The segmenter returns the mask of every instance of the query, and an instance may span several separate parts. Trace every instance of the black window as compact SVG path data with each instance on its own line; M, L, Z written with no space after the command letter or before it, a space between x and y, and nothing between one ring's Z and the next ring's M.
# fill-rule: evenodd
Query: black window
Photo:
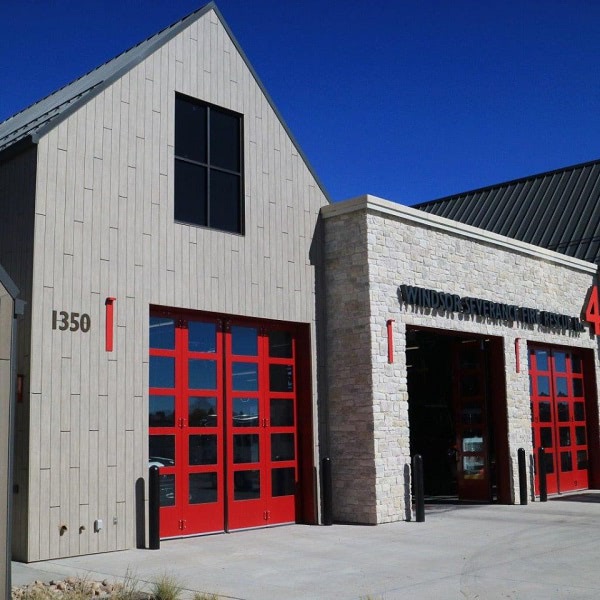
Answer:
M242 139L242 120L241 115L177 94L175 109L175 220L191 224L237 233L243 233Z

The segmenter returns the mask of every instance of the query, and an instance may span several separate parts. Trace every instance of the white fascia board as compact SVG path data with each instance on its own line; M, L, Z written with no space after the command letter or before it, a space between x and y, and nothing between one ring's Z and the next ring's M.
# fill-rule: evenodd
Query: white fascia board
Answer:
M415 224L505 249L591 274L596 274L598 270L598 265L530 244L455 221L370 195L365 195L323 207L321 211L324 219L362 210L372 213L377 213Z

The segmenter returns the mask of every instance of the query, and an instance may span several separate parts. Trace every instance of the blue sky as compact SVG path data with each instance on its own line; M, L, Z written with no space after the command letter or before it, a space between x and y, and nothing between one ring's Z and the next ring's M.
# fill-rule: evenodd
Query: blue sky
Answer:
M408 205L515 178L600 158L600 84L598 58L600 47L600 3L595 0L480 1L472 0L372 0L368 2L332 0L221 0L216 3L333 200L369 193ZM0 48L0 121L203 5L203 0L94 1L78 0L2 0Z

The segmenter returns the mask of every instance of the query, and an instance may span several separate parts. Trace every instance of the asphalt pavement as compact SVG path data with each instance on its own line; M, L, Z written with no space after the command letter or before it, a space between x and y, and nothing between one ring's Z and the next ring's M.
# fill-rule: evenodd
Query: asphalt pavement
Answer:
M163 574L172 575L185 589L184 598L192 598L194 593L217 593L219 597L250 600L342 599L429 600L477 599L556 600L600 598L600 492L590 492L543 503L531 503L527 506L479 505L427 505L425 523L399 522L375 526L338 525L326 526L292 525L175 540L163 541L160 550L132 550L52 560L28 564L12 563L12 585L20 585L37 580L59 579L74 575L95 579L119 580L128 574L136 579L142 588Z

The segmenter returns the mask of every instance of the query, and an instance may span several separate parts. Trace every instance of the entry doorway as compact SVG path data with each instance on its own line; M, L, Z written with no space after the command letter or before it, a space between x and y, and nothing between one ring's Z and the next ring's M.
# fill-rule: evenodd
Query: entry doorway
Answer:
M411 455L421 454L423 458L425 495L440 501L510 502L508 447L502 339L464 334L451 334L423 328L407 329L407 345L406 352L408 380L410 440Z
M162 538L175 537L310 520L310 509L303 510L303 504L310 504L309 491L313 486L302 477L309 471L305 462L312 464L312 455L306 439L311 440L309 379L305 371L306 336L300 326L195 313L191 314L156 310L150 315L149 414L149 461L160 467L160 534Z

